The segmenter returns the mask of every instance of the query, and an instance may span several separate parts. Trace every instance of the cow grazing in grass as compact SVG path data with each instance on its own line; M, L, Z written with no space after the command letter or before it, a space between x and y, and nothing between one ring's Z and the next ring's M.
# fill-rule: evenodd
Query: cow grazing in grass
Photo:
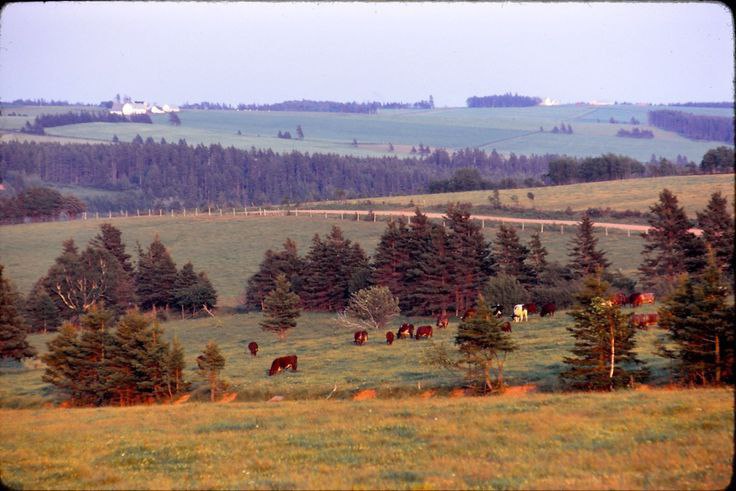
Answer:
M528 320L528 311L525 309L523 304L518 304L514 306L513 313L513 318L514 322L519 322Z
M252 356L256 356L259 348L257 343L255 342L251 342L248 344L248 348Z
M530 304L523 304L523 308L527 310L528 314L537 314L538 310L536 304L532 303L528 303Z
M394 334L392 331L388 331L387 333L386 331L386 341L388 345L392 345L392 344L394 340Z
M498 304L491 306L491 312L495 317L500 318L503 314L503 306L499 304Z
M470 320L474 318L477 312L475 308L471 308L466 311L465 312L461 318L462 321Z
M418 340L422 338L431 338L433 334L433 331L432 326L428 325L423 325L425 326L419 326L416 331L415 340Z
M633 314L630 319L630 326L641 329L646 329L650 326L657 325L659 321L659 317L657 313L652 313L648 314Z
M297 355L289 355L274 359L272 363L271 367L269 371L269 377L283 370L290 368L294 371L297 371Z
M624 293L618 292L610 297L610 301L615 305L618 306L622 306L628 303L628 298Z
M197 365L200 370L204 370L205 368L204 369L205 356L203 355L199 355L196 360Z
M360 331L356 331L354 334L354 343L357 345L362 345L367 341L368 337L368 332L364 330Z
M506 332L511 333L512 331L512 327L511 322L507 321L505 321L501 328L503 332Z
M438 315L436 325L439 328L445 328L448 326L449 322L449 315L445 312L444 311Z
M553 303L547 303L542 306L540 314L540 318L541 317L549 316L553 318L556 311L556 305Z
M653 304L655 301L655 297L654 293L651 293L635 293L631 295L629 299L629 303L634 307L640 306L644 304Z
M396 337L399 339L405 339L406 337L413 338L414 328L413 324L410 324L404 323L399 329Z

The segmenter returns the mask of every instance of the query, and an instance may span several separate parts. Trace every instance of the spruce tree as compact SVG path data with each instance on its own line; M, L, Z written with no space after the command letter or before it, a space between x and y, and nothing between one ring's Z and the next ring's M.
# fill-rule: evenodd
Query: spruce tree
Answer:
M429 222L428 227L429 235L420 254L416 255L412 270L414 281L409 299L412 306L408 313L412 315L435 315L442 312L447 312L454 304L453 299L455 283L452 278L452 271L451 254L449 238L444 227Z
M710 245L715 253L718 265L721 271L733 277L734 271L734 232L735 228L734 217L729 213L727 200L719 191L712 194L710 199L705 209L697 214L698 223L703 232L702 237L706 244Z
M571 260L569 264L569 268L577 277L581 277L594 274L600 269L604 270L610 266L610 262L606 259L604 250L598 250L598 238L594 236L593 223L587 211L583 216L580 222L575 236L571 242L571 250L568 255Z
M60 326L61 322L61 318L58 308L47 292L39 280L36 284L27 297L25 308L25 315L31 326L30 331L37 331L46 332L49 330L54 330Z
M225 360L221 353L217 344L213 341L209 341L204 350L202 355L198 359L199 368L201 372L207 380L210 386L210 390L211 402L215 401L217 392L220 384L219 374L224 368L225 364Z
M264 301L263 319L260 323L261 328L266 331L274 332L281 340L285 337L288 329L294 328L297 324L296 320L300 315L300 300L299 296L292 292L288 280L284 274L280 274L276 279L276 288L269 293Z
M103 223L100 227L101 231L90 241L90 245L93 247L106 249L118 259L119 263L125 272L129 274L133 273L134 269L130 261L130 255L125 252L125 245L122 241L121 236L121 231L109 223Z
M32 357L37 354L35 349L27 343L27 326L23 318L17 308L17 294L9 281L3 277L4 266L0 264L0 358L10 358L19 361L25 358Z
M145 253L139 248L139 254L138 269L136 277L136 291L141 306L145 311L155 307L163 308L173 304L174 300L174 286L177 276L176 266L169 253L157 235Z
M396 220L390 220L376 247L373 260L373 275L372 280L373 284L388 287L392 294L400 298L405 297L406 268L410 255L407 243L409 233L403 217Z
M609 285L601 279L602 270L599 269L596 274L585 277L583 289L577 295L578 307L568 314L574 319L574 325L566 328L575 339L572 355L564 357L563 361L569 368L560 375L566 387L577 390L612 390L630 385L632 381L641 382L647 379L648 371L634 353L636 329L629 324L627 316L622 313L619 307L608 300Z
M521 244L518 236L514 227L502 223L499 228L493 250L497 273L507 275L515 278L522 284L529 284L533 282L535 277L535 271L530 268L526 262L529 255L529 249Z
M541 242L541 235L538 231L532 234L528 247L529 253L527 257L528 265L535 274L538 283L547 276L548 270L548 263L546 257L548 256L548 252Z
M67 322L62 325L57 336L48 343L48 352L41 357L46 367L42 380L53 385L65 396L74 401L78 400L81 392L81 384L77 377L79 370L80 357L78 348L79 340L77 327Z
M285 273L291 284L295 293L301 294L305 263L303 259L299 257L296 245L289 237L283 245L283 250L276 252L267 250L257 272L247 281L244 306L248 310L262 310L262 302L266 295L275 288L275 278L280 273Z
M733 305L728 302L728 288L723 279L715 253L711 248L708 253L707 267L701 275L693 275L683 274L679 279L677 287L659 310L659 326L668 332L670 342L675 346L671 348L665 347L660 348L660 354L673 360L676 378L682 382L703 385L734 382L734 351L735 339L733 327L736 320Z
M178 338L175 336L172 341L166 361L166 385L168 394L170 399L175 395L184 391L188 388L188 384L184 378L185 360L184 350Z
M668 291L679 275L686 272L696 272L702 269L705 253L704 248L698 238L689 232L690 224L683 208L678 205L677 197L671 193L668 189L664 189L659 196L659 202L651 206L649 222L651 229L643 235L645 243L642 252L643 260L639 268L641 280L644 285L659 292Z

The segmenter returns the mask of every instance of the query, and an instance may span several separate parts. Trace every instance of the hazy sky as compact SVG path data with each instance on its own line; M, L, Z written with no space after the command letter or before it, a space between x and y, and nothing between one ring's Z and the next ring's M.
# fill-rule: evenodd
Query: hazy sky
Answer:
M592 100L642 102L724 101L733 99L734 61L733 25L729 9L717 3L235 3L72 2L8 4L2 10L0 20L0 99L39 98L92 102L112 99L116 93L160 103L209 101L266 103L291 99L413 101L433 95L437 106L462 106L468 96L513 92L571 102Z

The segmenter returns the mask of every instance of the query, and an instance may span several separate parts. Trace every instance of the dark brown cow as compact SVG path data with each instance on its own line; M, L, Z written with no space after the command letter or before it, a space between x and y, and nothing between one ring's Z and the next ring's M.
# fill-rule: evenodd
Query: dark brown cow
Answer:
M252 356L256 356L259 348L257 343L255 342L251 342L248 344L248 348Z
M503 314L503 306L499 304L498 304L491 306L491 312L495 317L500 318Z
M399 339L405 339L406 337L413 338L414 328L413 324L408 324L404 323L399 329L396 337Z
M630 319L630 325L636 328L645 329L653 325L658 325L659 317L657 313L651 313L649 314L633 314Z
M528 314L536 314L538 311L536 304L532 303L528 303L530 304L523 304L523 308L527 310Z
M540 314L540 317L544 317L548 315L552 317L553 317L556 311L556 307L555 303L547 303L542 306Z
M271 367L269 371L269 377L283 370L290 368L294 371L297 371L297 355L287 355L289 356L280 357L273 360Z
M388 331L387 333L386 331L386 341L388 345L392 345L392 344L394 340L394 334L392 331Z
M204 370L204 366L205 356L203 355L199 355L196 360L198 367L200 370Z
M470 308L465 312L461 318L462 322L474 318L477 312L475 308Z
M416 331L415 340L419 340L421 338L431 338L433 334L433 331L432 326L428 325L423 325L425 326L419 326Z
M618 292L610 297L610 301L615 305L618 306L622 306L628 303L628 298L624 293Z
M439 328L445 328L448 326L449 322L449 315L445 312L443 312L438 315L436 325Z
M357 345L362 345L367 341L368 337L368 332L364 330L360 331L356 331L354 334L354 343Z
M508 332L508 333L512 332L512 326L510 322L508 321L506 321L502 326L502 331L504 332Z

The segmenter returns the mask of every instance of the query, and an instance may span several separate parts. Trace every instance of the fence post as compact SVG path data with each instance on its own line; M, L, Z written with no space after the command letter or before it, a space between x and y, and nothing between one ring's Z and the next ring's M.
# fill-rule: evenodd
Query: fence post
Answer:
M211 216L211 207L208 207L208 216Z
M95 212L95 215L96 219L99 219L99 212Z
M83 215L84 216L84 220L87 220L87 212L84 212Z
M137 216L140 216L140 213L138 208L136 211L137 212Z
M525 223L523 222L521 222L521 230L524 231L525 229Z
M561 224L561 234L564 234L564 224Z
M629 229L627 229L627 233L628 237L631 237L631 230Z
M540 233L543 233L544 231L544 222L543 224L542 222L541 227Z
M152 210L150 209L148 209L148 216L150 217L152 214Z
M605 236L608 236L608 227L605 227Z
M486 228L485 227L485 221L483 218L481 221L482 229Z
M159 212L159 216L162 216L162 210L160 207Z
M294 211L294 215L297 216L298 216L298 209L295 209Z

